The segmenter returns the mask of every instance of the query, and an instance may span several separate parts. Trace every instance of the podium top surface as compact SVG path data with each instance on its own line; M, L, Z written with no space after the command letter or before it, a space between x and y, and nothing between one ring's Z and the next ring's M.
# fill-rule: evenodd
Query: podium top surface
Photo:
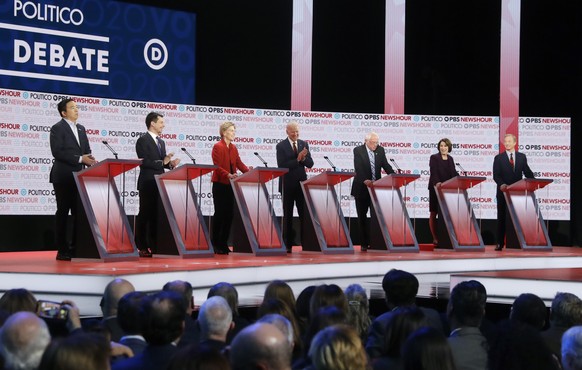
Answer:
M174 169L163 174L159 175L160 179L165 180L191 180L211 172L215 170L218 166L212 165L185 164L184 164L175 168Z
M392 173L377 180L373 182L372 187L384 187L399 188L408 184L409 183L414 181L421 177L417 174L402 174Z
M452 189L467 189L472 187L486 180L486 177L470 176L456 176L442 183L441 184L441 188L445 190Z
M308 185L328 185L332 186L349 179L355 177L355 172L328 171L325 171L313 177L309 178L302 183Z
M130 170L140 165L142 161L141 159L108 159L101 161L90 167L88 167L76 173L76 177L114 177L120 174Z
M540 179L526 178L508 186L505 191L513 192L530 191L534 191L543 188L553 182L553 179L538 178Z
M238 176L234 179L230 180L233 182L248 183L265 183L270 181L285 174L289 171L287 168L257 167L243 174Z

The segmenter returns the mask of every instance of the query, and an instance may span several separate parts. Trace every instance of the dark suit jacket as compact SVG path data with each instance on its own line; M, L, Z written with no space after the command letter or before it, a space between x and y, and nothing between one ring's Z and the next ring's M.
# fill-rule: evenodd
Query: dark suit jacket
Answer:
M214 145L212 151L212 158L214 166L215 165L219 167L213 171L211 182L217 182L229 185L230 183L228 176L231 168L240 170L241 172L245 173L249 171L248 167L241 160L236 146L231 142L228 147L225 141L222 139Z
M354 148L353 152L354 154L354 169L356 174L352 184L351 195L357 198L365 194L369 194L363 181L372 179L372 173L366 145L365 144ZM388 162L385 154L385 150L382 146L378 146L375 151L375 179L377 180L381 178L381 170L383 169L387 174L394 173L394 171Z
M177 347L171 344L160 346L154 346L148 345L141 354L139 354L131 358L114 363L111 370L163 370L167 368L173 356L177 351Z
M51 152L55 160L50 173L50 183L65 183L74 184L73 172L77 172L84 168L83 164L79 163L79 159L82 155L91 153L91 150L84 126L78 124L76 125L80 142L78 143L68 123L63 119L51 127L50 134L50 142Z
M102 319L102 325L110 332L111 336L111 340L116 342L120 340L120 339L124 334L124 333L120 326L116 316L112 317L110 317Z
M163 160L166 155L166 149L164 141L161 139L161 147L162 151L161 156L156 142L149 133L146 133L139 138L136 143L136 153L138 158L142 159L142 163L140 166L140 173L138 179L138 190L142 190L146 186L154 186L151 184L155 184L155 175L164 173L164 168L169 168L169 164L164 166Z
M139 354L143 352L147 346L147 342L143 339L136 337L122 337L119 341L119 343L128 347L133 350L134 356Z
M452 351L453 356L457 370L487 370L488 366L488 344L486 339L477 327L464 327L459 330L453 332L448 339L448 342Z
M527 163L527 157L522 153L516 151L514 159L515 170L511 167L508 156L506 152L501 153L495 156L493 164L493 178L497 185L497 194L499 197L502 193L499 187L504 184L510 185L521 180L524 176L527 178L534 178L534 175Z
M305 181L307 178L305 167L312 168L314 164L310 151L302 162L298 162L295 154L288 138L286 138L276 145L277 166L281 168L288 168L289 172L285 174L279 182L279 191L281 192L284 186L285 189L291 189L300 186L300 181ZM296 141L298 153L305 149L309 151L309 147L308 143L302 140L298 140Z

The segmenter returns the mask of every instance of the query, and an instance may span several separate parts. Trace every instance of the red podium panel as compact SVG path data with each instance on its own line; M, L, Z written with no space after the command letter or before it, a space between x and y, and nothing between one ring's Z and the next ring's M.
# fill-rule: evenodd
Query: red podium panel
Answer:
M271 194L274 194L274 179L283 175L289 171L285 168L274 168L263 167L254 169L231 180L232 185L238 209L235 213L234 225L233 252L253 253L257 255L286 255L286 248L282 239L281 229L276 217L265 183L271 182ZM243 235L238 235L238 229Z
M535 191L544 187L553 182L551 179L531 179L523 179L507 187L504 195L510 216L507 221L512 224L506 226L507 244L507 248L520 248L526 250L552 251L552 245L537 202L535 195Z
M435 187L436 192L440 208L439 210L440 220L445 222L439 222L440 228L443 223L446 227L446 232L439 232L439 248L451 248L462 251L483 251L485 250L479 226L477 222L467 194L468 189L486 180L485 177L457 176L442 183L440 187Z
M334 186L355 176L354 172L338 172L326 171L301 183L302 188L305 198L305 205L308 212L304 212L309 219L304 222L304 230L302 230L302 244L303 250L320 251L325 254L354 253L353 246L350 238L349 233Z
M400 189L403 186L418 179L421 175L409 174L391 174L378 180L374 181L372 186L368 188L372 203L372 230L380 230L380 233L371 233L370 249L387 250L390 252L418 252L419 248L411 222Z
M120 196L113 178L119 175L123 175L121 187L125 188L125 173L141 164L141 160L129 160L107 159L74 174L75 180L78 188L83 211L78 212L80 219L76 240L77 240L76 257L81 258L97 258L107 261L138 260L138 254L134 242L134 237L123 207L120 201Z
M163 174L155 176L166 218L160 222L161 229L158 233L158 254L173 255L179 255L183 258L200 257L213 257L214 253L209 235L208 228L204 219L199 205L198 196L201 192L202 176L213 171L217 167L213 165L205 165L185 164ZM196 193L193 182L197 178L198 191Z

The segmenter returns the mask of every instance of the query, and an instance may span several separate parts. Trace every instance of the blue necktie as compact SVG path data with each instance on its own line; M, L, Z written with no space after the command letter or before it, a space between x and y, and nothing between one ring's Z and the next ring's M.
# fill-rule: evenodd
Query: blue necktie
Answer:
M160 157L162 156L162 148L161 141L159 137L156 137L157 145Z

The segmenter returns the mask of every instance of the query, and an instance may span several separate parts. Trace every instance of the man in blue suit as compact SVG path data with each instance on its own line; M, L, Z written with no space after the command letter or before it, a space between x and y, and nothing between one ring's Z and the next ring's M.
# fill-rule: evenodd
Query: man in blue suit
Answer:
M496 195L497 201L497 242L496 251L501 251L504 246L504 242L506 231L507 207L503 192L504 192L507 186L515 183L521 180L524 176L527 178L534 178L534 175L527 163L527 158L525 154L517 152L515 149L517 142L515 135L511 134L506 134L504 140L505 152L495 156L493 164L493 178L497 185L497 191Z
M307 142L299 139L299 125L295 122L290 122L286 128L287 138L278 143L276 146L277 166L281 168L288 168L289 172L282 177L279 181L279 190L282 194L283 200L283 237L288 253L290 253L295 240L295 234L293 228L293 210L294 204L297 208L298 214L301 222L303 222L304 205L305 201L300 182L307 179L305 167L312 168L314 164L309 151L309 146Z
M152 252L155 252L155 245L157 241L157 233L158 191L154 175L163 174L166 168L171 169L177 166L180 160L176 159L172 160L174 153L166 153L166 148L165 143L160 136L165 126L163 115L155 112L150 112L146 117L145 121L147 129L147 133L141 136L136 142L136 149L137 157L142 160L140 167L140 172L137 185L139 193L139 211L136 221L136 227L135 240L139 253L140 257L152 257Z
M56 199L57 209L55 216L55 243L58 250L56 260L70 261L75 249L75 227L77 220L77 203L79 196L73 173L81 170L87 166L92 166L96 161L92 155L85 129L82 125L77 124L78 110L75 100L67 98L58 103L57 108L62 119L51 127L50 134L50 146L54 161L50 174L50 181L53 185ZM67 241L67 225L69 210L73 218L73 237L70 247Z

